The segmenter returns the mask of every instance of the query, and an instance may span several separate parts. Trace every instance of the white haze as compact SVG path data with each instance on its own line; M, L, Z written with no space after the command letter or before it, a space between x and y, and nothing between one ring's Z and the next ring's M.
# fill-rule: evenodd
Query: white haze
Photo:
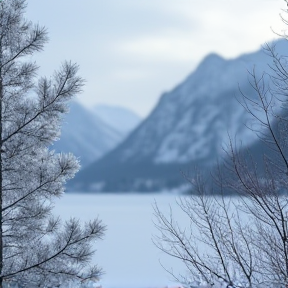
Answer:
M280 9L286 9L286 3L282 0L244 0L240 1L222 0L217 1L205 0L151 0L146 1L124 0L107 0L103 1L87 0L78 1L64 0L51 0L47 1L29 0L26 17L36 23L48 27L50 41L47 45L44 52L39 54L36 59L41 68L40 75L50 75L64 59L75 61L81 66L80 75L87 80L83 93L79 99L85 106L90 107L98 103L104 103L128 107L144 117L148 114L155 105L163 91L169 91L185 77L194 70L201 59L211 52L219 53L225 57L231 58L243 53L259 49L260 45L277 37L271 30L280 33L288 27L281 22L279 13L286 14Z

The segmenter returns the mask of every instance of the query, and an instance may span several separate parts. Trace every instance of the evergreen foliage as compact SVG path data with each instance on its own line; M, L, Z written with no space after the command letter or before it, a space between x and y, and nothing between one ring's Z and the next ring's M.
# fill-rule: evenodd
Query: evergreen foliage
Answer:
M0 221L0 287L6 287L6 283L13 283L25 287L67 287L68 283L79 283L86 279L98 278L101 274L101 270L97 267L88 267L93 253L92 242L96 239L101 238L105 229L100 220L96 219L83 225L76 219L71 219L63 224L59 219L51 214L55 197L60 197L64 191L64 185L68 179L72 178L79 168L79 164L76 158L70 154L58 154L46 148L59 137L60 126L63 113L67 112L67 103L76 94L80 92L83 85L83 79L77 75L78 66L70 62L64 62L58 71L54 73L53 77L36 79L37 73L37 64L30 61L31 55L42 50L44 45L47 41L47 30L24 19L26 0L6 0L0 2L0 150Z

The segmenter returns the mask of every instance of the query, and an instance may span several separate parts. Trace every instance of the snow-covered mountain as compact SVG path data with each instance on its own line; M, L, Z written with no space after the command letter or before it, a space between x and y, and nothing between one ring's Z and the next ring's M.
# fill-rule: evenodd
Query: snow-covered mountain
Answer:
M254 53L243 55L235 59L224 59L220 56L215 54L208 55L191 75L173 90L162 95L158 104L146 120L141 123L118 147L99 160L80 172L72 182L74 189L87 190L119 191L156 190L179 185L185 182L178 171L192 169L196 165L203 168L211 167L222 154L222 148L228 141L230 135L244 145L250 145L256 138L255 134L245 127L250 117L236 99L241 99L240 87L242 93L253 97L254 90L249 83L247 70L255 69L258 74L267 69L271 59L262 49ZM288 42L282 40L277 43L276 50L281 54L285 54L288 47Z
M61 129L61 133L60 140L54 143L51 149L55 149L58 152L72 152L75 156L79 157L82 167L84 167L88 164L98 159L122 141L130 131L130 126L126 124L125 129L117 129L111 126L111 121L106 122L102 114L98 116L96 111L90 111L77 102L72 102L70 105L70 109L69 113L65 115ZM114 106L112 111L109 113L109 117L113 118L113 111L117 117L118 111ZM128 110L127 113L129 115L133 113ZM120 107L119 111L124 113ZM107 111L109 108L107 105Z

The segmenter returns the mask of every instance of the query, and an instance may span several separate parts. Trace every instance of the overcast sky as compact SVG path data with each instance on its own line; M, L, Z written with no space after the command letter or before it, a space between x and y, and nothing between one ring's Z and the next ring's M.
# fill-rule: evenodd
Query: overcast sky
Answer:
M265 42L277 38L270 28L280 33L285 27L281 21L279 14L286 14L281 10L286 8L285 0L216 0L59 0L29 0L26 17L34 22L38 22L48 28L50 40L43 52L36 57L41 68L40 73L49 76L59 65L65 59L77 62L80 66L80 73L87 81L84 91L78 98L80 102L89 107L99 103L104 103L124 106L132 109L142 116L146 116L156 104L160 96L164 91L168 91L178 84L193 71L201 59L209 53L215 52L227 58L235 57L239 54L256 50Z

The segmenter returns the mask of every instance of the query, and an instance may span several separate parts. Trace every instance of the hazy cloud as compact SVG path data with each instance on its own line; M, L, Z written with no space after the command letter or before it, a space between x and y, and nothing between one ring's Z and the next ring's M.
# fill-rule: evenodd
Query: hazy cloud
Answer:
M221 0L216 1L208 0L83 0L51 0L47 1L29 0L27 18L46 26L50 36L50 42L43 53L36 58L42 67L40 73L49 74L65 59L76 61L81 66L81 73L87 80L85 91L81 97L82 104L92 105L98 102L121 104L129 107L144 115L154 106L163 90L170 89L190 73L204 56L211 52L216 52L226 57L234 57L244 52L258 49L262 43L276 37L271 31L271 26L276 31L280 32L284 27L280 20L279 15L281 8L285 8L285 2L281 0L245 0L241 1Z

